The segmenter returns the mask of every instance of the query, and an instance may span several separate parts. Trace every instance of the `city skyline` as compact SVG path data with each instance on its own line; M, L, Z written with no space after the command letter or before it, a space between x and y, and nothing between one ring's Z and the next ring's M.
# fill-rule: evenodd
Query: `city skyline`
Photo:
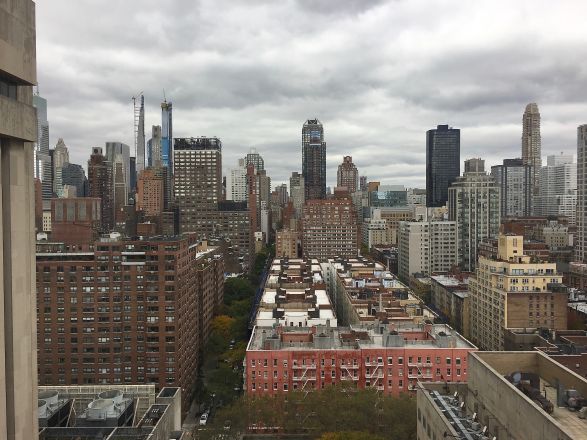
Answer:
M98 14L92 4L39 3L38 16L40 93L48 100L51 146L61 136L72 149L72 162L84 164L91 148L111 140L133 145L131 97L141 90L145 92L146 126L161 124L160 104L165 97L174 104L174 136L219 136L225 147L225 168L253 146L266 158L268 173L276 185L287 180L292 170L301 170L298 127L306 118L320 118L328 132L327 186L334 186L337 166L345 155L351 155L361 172L385 183L424 187L425 131L442 123L462 129L462 158L482 156L489 167L519 152L522 133L520 115L527 103L538 102L542 116L542 155L574 151L576 126L580 125L587 106L574 98L587 81L578 61L585 50L585 38L567 32L581 15L582 3L571 9L551 4L549 15L526 17L527 2L501 11L499 3L484 7L456 4L440 9L418 2L378 2L368 9L356 2L342 3L333 12L324 2L312 9L313 20L307 20L309 11L302 2L287 5L237 4L220 17L221 6L204 2L192 7L181 1L165 12L173 19L161 21L162 10L148 2L139 7L129 2ZM123 20L115 39L98 25L79 32L78 24L97 14L113 26ZM243 24L236 15L243 9L264 21L263 33L255 20ZM189 23L196 19L203 23L201 34L189 34ZM177 67L165 69L171 63L137 63L148 58L166 58ZM305 68L300 60L317 53L319 62ZM291 15L298 24L283 29L276 24ZM135 32L151 22L157 31ZM92 72L113 70L115 74L98 76ZM76 94L62 92L76 83ZM385 163L377 159L382 154L390 158ZM460 29L451 36L444 29ZM311 31L318 27L320 39ZM369 71L359 69L368 63ZM80 20L70 20L72 13Z

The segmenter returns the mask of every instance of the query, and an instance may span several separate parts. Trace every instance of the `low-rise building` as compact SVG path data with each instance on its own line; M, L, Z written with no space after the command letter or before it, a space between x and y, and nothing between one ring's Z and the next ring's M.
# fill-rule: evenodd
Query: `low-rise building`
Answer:
M365 389L371 388L387 394L397 395L415 390L418 381L432 381L447 380L452 382L467 381L467 354L477 348L448 326L428 323L397 328L391 324L387 325L375 323L372 328L336 327L325 326L294 328L285 326L271 327L255 327L247 347L245 365L245 384L247 395L269 395L291 391L312 391L338 384L348 384L354 388Z
M461 272L453 274L438 274L430 277L431 283L431 302L434 309L440 313L442 317L448 321L457 331L467 337L470 335L470 321L469 290L468 283L469 277L474 274L467 272Z

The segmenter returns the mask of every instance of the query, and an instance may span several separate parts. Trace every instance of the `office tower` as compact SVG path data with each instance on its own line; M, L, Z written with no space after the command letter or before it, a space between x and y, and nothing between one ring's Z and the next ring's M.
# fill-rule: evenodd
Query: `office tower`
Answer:
M49 154L49 124L47 118L47 100L38 95L33 95L33 105L37 110L37 140L35 144L35 168L34 172L36 177L40 179L42 183L42 196L43 200L49 200L53 195L53 179L52 160Z
M248 196L247 189L247 172L246 159L238 159L238 164L236 168L231 169L227 177L226 188L226 200L231 200L237 202L247 201Z
M359 187L360 191L366 191L367 189L367 176L360 176L359 179Z
M142 93L137 98L133 97L135 125L134 129L135 131L135 146L136 168L137 175L145 168L145 142L144 113L144 97Z
M353 193L357 191L358 179L358 170L356 166L352 161L352 156L344 156L342 164L338 165L337 178L337 187L346 187L349 193Z
M471 316L471 338L482 350L504 350L504 333L506 329L519 328L549 328L555 330L566 329L567 321L567 289L560 285L563 276L557 273L556 263L537 262L524 253L523 236L499 234L497 255L480 256L475 277L469 278L469 293Z
M159 388L170 386L182 387L183 407L188 408L194 394L200 354L210 334L214 309L222 303L224 278L224 261L215 248L197 242L194 235L180 237L125 241L106 239L96 242L92 249L69 250L61 243L37 243L37 302L39 309L38 337L40 342L38 376L41 385L116 384L135 384L154 383ZM68 331L63 332L64 321Z
M426 206L426 189L414 188L410 188L406 190L407 198L407 202L408 206Z
M425 221L421 222L401 222L398 231L398 265L400 278L407 282L415 272L430 275L435 272L447 272L458 264L457 239L457 224L453 221Z
M504 159L502 165L492 166L491 173L500 189L500 209L501 217L520 217L531 216L533 212L533 173L532 166L528 164L524 164L522 159Z
M89 196L101 199L101 222L102 232L107 233L112 231L114 224L114 203L113 172L112 163L108 161L102 153L102 148L98 147L94 147L88 163L88 180Z
M119 142L105 142L105 154L106 160L113 164L115 163L116 155L120 155L122 161L124 178L127 184L127 198L129 192L134 188L131 185L131 171L130 148L129 146L123 143Z
M541 145L540 122L540 114L536 103L531 103L526 106L523 116L522 151L522 155L523 163L532 166L532 178L533 194L537 195L539 184L539 172L542 163L541 158Z
M541 168L539 175L539 192L537 197L535 197L535 207L534 214L538 216L559 216L563 215L567 217L570 225L576 225L577 203L577 164L575 164L572 155L552 155L547 157L547 165Z
M0 284L2 291L2 305L0 311L0 435L2 439L27 440L36 438L38 434L36 365L37 351L35 325L36 321L34 257L35 205L33 169L34 145L37 140L38 129L33 99L32 87L36 82L36 64L35 3L29 0L19 0L8 2L0 2L0 207L1 216L0 239Z
M292 172L290 179L290 196L296 213L296 217L299 218L301 215L303 207L305 203L305 184L303 175L297 172Z
M462 270L473 271L477 264L478 243L483 239L496 237L499 231L500 219L500 190L493 177L488 175L484 171L484 161L480 159L470 159L465 162L465 171L462 177L458 177L448 190L448 203L449 221L457 221L457 235L459 262Z
M322 124L319 120L314 119L305 121L302 130L302 174L304 178L305 192L305 200L322 199L326 199L326 143L324 140L324 132Z
M149 167L159 167L163 166L162 151L162 130L161 126L154 125L152 128L152 136L147 143L147 149L148 157L147 161Z
M196 232L201 237L207 237L214 234L216 214L218 210L218 203L222 197L222 144L218 138L198 137L200 138L174 138L174 188L175 200L179 210L180 232Z
M136 166L136 158L131 156L129 160L129 164L130 176L129 180L130 182L130 188L131 192L135 192L136 190L137 177Z
M66 185L76 187L76 197L83 197L87 196L88 190L88 182L86 177L85 172L82 166L78 164L67 163L62 167L61 174L62 183L65 188Z
M436 129L427 130L426 147L426 178L427 206L432 207L440 207L446 205L448 198L448 188L456 179L460 174L460 130L452 128L447 125L438 125Z
M587 263L587 124L577 127L577 211L576 209L577 238L575 244L575 261L582 263Z
M405 187L401 185L380 185L377 181L376 184L369 192L369 206L373 208L380 207L384 207L407 206L407 193Z
M245 167L251 164L253 165L256 171L261 171L265 170L263 157L259 154L255 148L251 148L249 153L245 156Z
M347 197L324 200L308 200L304 206L302 218L302 254L306 257L322 260L335 257L356 257L359 252L359 229L356 215L351 199Z
M53 190L54 194L58 197L63 197L62 169L69 161L69 153L67 147L64 142L62 138L59 138L55 148L53 151L53 157L52 161L53 171Z
M67 245L91 245L98 237L101 230L101 200L98 198L85 197L81 198L65 198L51 199L51 242L62 242Z
M161 139L161 150L162 166L168 168L170 176L173 169L173 141L172 118L172 102L168 102L165 100L161 105L162 112Z
M137 186L136 207L137 211L143 211L146 216L155 217L162 215L164 208L164 176L156 169L144 169L139 176Z
M287 184L283 183L285 184L277 185L275 189L277 193L277 203L282 206L286 205L288 200L289 200Z

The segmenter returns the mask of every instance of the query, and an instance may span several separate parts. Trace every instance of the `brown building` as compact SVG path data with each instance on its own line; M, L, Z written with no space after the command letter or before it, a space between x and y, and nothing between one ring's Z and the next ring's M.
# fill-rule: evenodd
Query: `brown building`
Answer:
M158 387L173 386L182 387L183 408L188 408L194 394L199 351L206 341L214 308L222 301L224 262L214 248L208 248L206 242L198 243L194 234L176 238L135 241L101 240L81 251L60 243L37 244L37 282L39 383L44 385L109 384L132 384L155 383Z
M302 224L302 252L304 256L324 260L334 257L356 257L359 252L359 234L356 213L351 200L347 198L338 198L323 200L310 200L304 206Z
M156 217L161 215L164 209L164 176L152 169L144 169L139 175L137 183L137 192L136 207L137 211L143 211L146 216L151 217Z
M101 213L101 222L102 232L108 233L113 229L114 223L114 195L113 186L112 165L102 153L102 148L96 147L92 149L92 153L88 162L88 174L89 196L98 198L102 200Z
M342 164L338 165L337 178L337 187L345 187L350 194L356 192L358 183L358 171L356 165L352 161L352 156L344 156Z
M276 257L280 257L297 258L298 256L297 244L299 240L299 232L289 229L283 229L276 232Z
M101 228L101 199L89 197L87 198L66 198L51 199L51 209L52 227L51 238L53 242L62 242L66 244L89 244L94 242L98 238Z

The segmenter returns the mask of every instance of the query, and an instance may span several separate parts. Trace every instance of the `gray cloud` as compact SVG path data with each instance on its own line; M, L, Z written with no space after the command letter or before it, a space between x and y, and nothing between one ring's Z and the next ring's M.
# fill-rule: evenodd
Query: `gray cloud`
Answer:
M500 0L485 4L454 0L430 1L292 0L280 2L265 0L199 0L105 2L94 0L55 0L37 3L38 78L41 94L48 99L51 142L62 136L70 147L72 160L85 164L91 147L114 139L133 144L132 96L142 90L146 94L148 138L151 124L160 124L160 103L165 88L167 99L173 101L175 136L215 135L223 139L225 171L254 146L263 156L274 183L286 182L290 174L301 169L300 129L306 118L318 117L325 125L329 185L335 185L336 167L344 155L352 155L361 173L386 183L424 186L425 177L425 131L445 122L462 130L462 159L481 155L489 166L520 154L521 116L527 102L538 102L542 114L543 155L575 151L576 125L586 122L587 104L584 99L587 74L582 62L587 56L587 34L579 32L587 5L579 0L556 3L532 0L514 2Z

